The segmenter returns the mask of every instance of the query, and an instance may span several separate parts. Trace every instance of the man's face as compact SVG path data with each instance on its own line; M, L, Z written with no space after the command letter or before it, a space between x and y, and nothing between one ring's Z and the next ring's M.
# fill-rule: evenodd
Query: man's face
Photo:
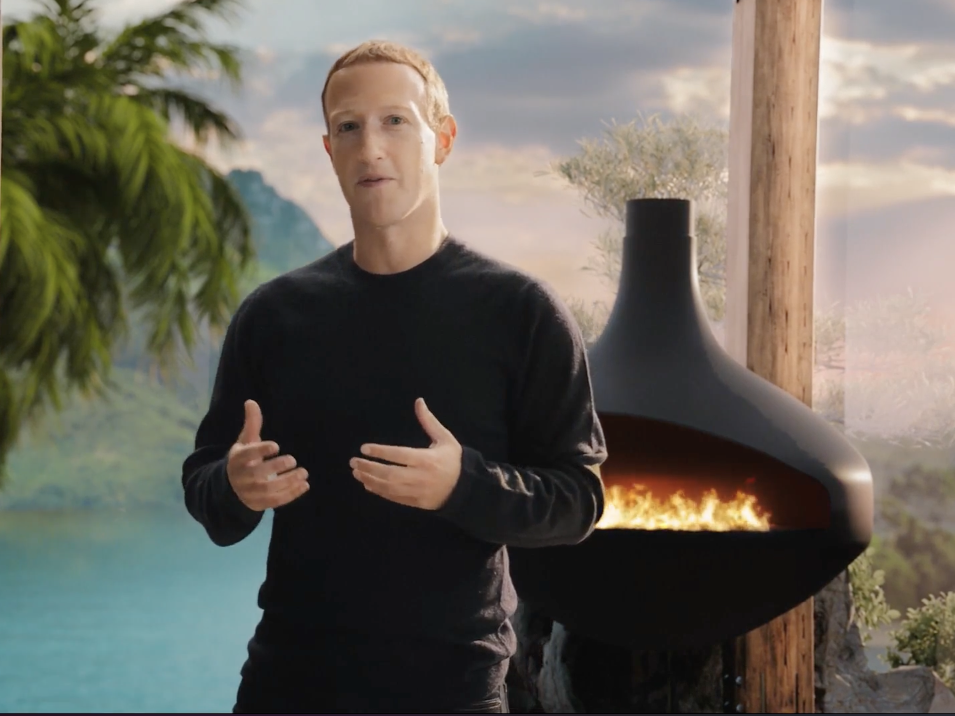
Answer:
M446 118L436 133L428 123L426 86L423 79L412 67L390 62L369 62L344 68L333 75L326 90L326 109L330 133L324 137L324 142L354 220L380 229L399 223L430 199L438 197L438 168L450 152L456 130L453 118Z

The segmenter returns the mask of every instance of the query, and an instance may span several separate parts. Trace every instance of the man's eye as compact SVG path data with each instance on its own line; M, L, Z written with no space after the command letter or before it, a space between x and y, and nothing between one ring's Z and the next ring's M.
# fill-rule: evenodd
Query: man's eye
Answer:
M343 132L352 130L355 126L355 122L346 122L339 125L339 132Z
M391 116L393 117L389 117L387 121L391 124L399 124L404 122L403 118L396 116Z

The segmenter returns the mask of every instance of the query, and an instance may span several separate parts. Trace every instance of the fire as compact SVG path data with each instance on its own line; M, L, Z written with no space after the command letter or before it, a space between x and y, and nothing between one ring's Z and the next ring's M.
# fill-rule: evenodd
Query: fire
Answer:
M699 501L688 498L681 489L664 500L655 496L644 485L623 486L615 485L607 488L605 510L596 527L602 529L672 530L679 531L768 531L770 527L770 515L759 507L756 497L739 491L733 500L721 501L715 489L707 491Z

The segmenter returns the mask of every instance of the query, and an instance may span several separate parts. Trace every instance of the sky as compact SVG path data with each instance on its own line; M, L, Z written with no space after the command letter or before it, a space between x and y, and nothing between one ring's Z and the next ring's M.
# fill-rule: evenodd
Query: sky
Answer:
M581 139L599 137L607 121L629 122L640 114L689 112L728 123L733 0L448 0L384 1L248 0L234 25L213 27L213 36L248 50L245 88L239 97L213 87L209 95L239 118L247 139L229 154L216 156L222 167L257 168L285 196L302 205L334 244L351 240L348 213L322 145L321 90L329 66L339 53L366 38L381 37L410 43L430 56L448 86L460 134L452 159L442 170L443 207L447 226L469 244L530 271L555 286L562 295L606 299L611 289L580 269L591 254L590 243L607 224L590 216L578 194L553 176L538 176L557 159L574 154ZM910 287L924 292L955 315L955 290L948 281L955 258L955 51L955 3L948 0L826 0L822 51L817 212L817 279L821 301L862 298ZM171 0L101 0L104 22L117 25L172 6ZM31 0L2 0L6 18L30 11Z

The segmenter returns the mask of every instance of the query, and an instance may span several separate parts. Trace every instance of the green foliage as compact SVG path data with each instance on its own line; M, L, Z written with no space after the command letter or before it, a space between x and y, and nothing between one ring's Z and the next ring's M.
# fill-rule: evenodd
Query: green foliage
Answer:
M886 492L889 498L914 509L928 521L936 524L950 521L953 515L952 504L955 499L955 469L928 468L921 465L911 465L890 480Z
M199 323L224 326L237 299L237 284L253 255L248 215L233 186L201 158L173 141L169 126L176 122L197 147L213 136L223 143L239 136L233 121L200 98L163 84L170 74L210 69L237 83L240 68L233 49L209 43L203 37L203 17L229 15L235 0L183 0L168 11L108 36L97 23L95 8L89 0L44 0L34 17L3 26L2 183L0 187L0 390L0 470L24 425L36 420L46 407L62 408L64 394L102 394L109 381L112 351L126 334L130 310L141 315L147 327L145 347L167 369L173 369L181 350L193 347Z
M566 302L580 329L588 349L596 342L608 320L610 307L602 301L595 301L588 304L578 297L568 297Z
M215 371L219 350L219 337L203 334L193 351L194 365L184 365L177 375L164 376L156 371L146 346L148 326L131 311L127 336L113 355L114 388L101 399L87 400L75 395L69 398L62 413L47 415L41 423L30 427L9 457L9 480L0 493L0 509L30 510L99 508L182 507L179 466L193 448L195 429L207 406L211 384L209 371ZM252 270L242 276L238 291L242 298L258 285L277 276L281 272L263 261L254 261ZM279 244L286 226L262 221L272 235L258 238ZM314 259L327 251L320 247Z
M923 599L920 608L910 608L899 629L891 634L894 644L887 652L887 660L893 668L906 665L923 665L933 669L949 688L955 688L955 593L947 592Z
M900 608L911 608L917 606L924 595L955 590L955 535L946 529L928 524L918 518L898 500L887 496L882 505L883 516L888 526L888 534L876 548L871 558L874 567L885 572L884 587L887 600Z
M62 412L46 417L42 431L29 431L9 459L9 479L0 497L0 508L12 509L47 510L181 505L182 497L179 468L185 456L192 451L195 432L204 410L205 391L188 390L185 386L178 390L152 379L144 372L116 367L113 372L115 387L103 398L88 399L75 395L66 400Z
M883 589L885 578L884 570L873 568L871 558L875 550L870 548L854 561L848 568L850 592L853 600L853 620L858 625L864 644L871 638L871 631L881 625L888 624L900 617L899 612L889 607Z
M599 235L594 244L595 254L585 268L616 288L619 278L627 200L639 198L685 198L694 200L697 212L695 229L698 251L697 260L701 291L711 317L718 319L723 315L725 292L725 214L726 210L728 134L724 128L709 125L693 117L680 116L668 121L654 115L625 124L610 123L599 140L582 139L577 155L557 161L551 170L579 191L585 202L600 218L615 220L619 229ZM577 305L593 317L600 317L600 310Z

